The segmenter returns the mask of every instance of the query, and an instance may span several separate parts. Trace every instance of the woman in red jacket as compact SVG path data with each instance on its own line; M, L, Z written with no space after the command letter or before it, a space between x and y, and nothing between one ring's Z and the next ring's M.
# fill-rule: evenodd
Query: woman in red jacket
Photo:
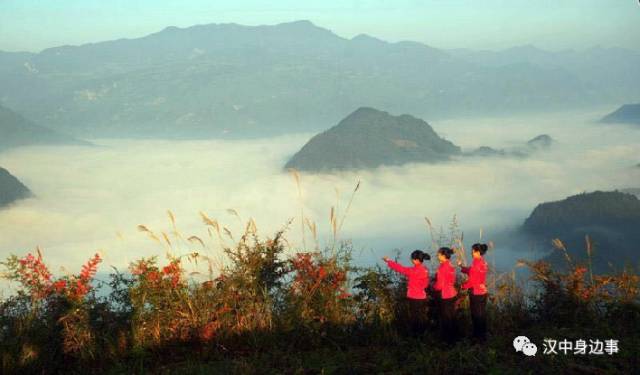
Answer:
M426 305L427 297L425 289L428 287L429 279L429 270L422 264L426 260L430 260L430 255L419 250L414 250L410 256L414 267L405 267L398 263L391 260L385 256L383 259L391 269L402 274L407 277L408 281L407 294L406 293L408 308L408 323L411 333L415 335L420 335L424 333L426 327L427 309Z
M454 343L457 339L457 325L455 321L455 304L457 292L454 286L456 277L456 273L455 269L450 263L450 259L454 252L451 248L443 247L438 250L438 259L440 263L436 276L436 283L434 289L440 291L441 295L439 302L439 318L441 335L444 341L450 344Z
M470 307L473 326L473 337L478 340L482 341L486 340L486 313L485 313L487 297L486 276L489 267L483 257L488 248L486 244L481 244L477 243L472 246L472 253L473 261L471 267L463 267L460 262L458 263L461 267L462 272L468 274L468 280L462 285L462 289L471 289L470 300Z

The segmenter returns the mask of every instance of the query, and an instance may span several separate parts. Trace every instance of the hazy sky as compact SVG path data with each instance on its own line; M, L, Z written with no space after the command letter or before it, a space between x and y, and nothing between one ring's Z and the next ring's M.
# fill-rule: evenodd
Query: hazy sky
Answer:
M214 1L203 0L0 0L0 51L39 51L45 48L67 44L77 44L122 38L140 37L160 30L167 26L185 27L197 24L234 22L247 25L272 24L302 19L307 19L344 37L365 33L390 41L413 40L443 48L460 48L502 49L516 45L531 44L545 49L586 48L596 45L640 49L640 5L638 0L469 0L465 1L405 0L386 1L378 0L309 0L305 1L283 0Z

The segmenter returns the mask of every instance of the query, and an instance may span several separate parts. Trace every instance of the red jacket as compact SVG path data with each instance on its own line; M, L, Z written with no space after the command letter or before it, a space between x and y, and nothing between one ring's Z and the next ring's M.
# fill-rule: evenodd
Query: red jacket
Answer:
M473 288L473 295L483 295L487 293L487 288L485 283L486 278L486 274L488 270L488 266L485 260L481 258L474 258L471 267L461 267L461 271L468 274L468 278L466 282L462 284L462 289L468 289Z
M450 261L446 261L441 263L438 269L436 276L436 283L433 289L441 291L441 299L447 299L452 298L456 296L457 292L454 286L456 277L455 268L451 266Z
M424 267L424 265L420 264L413 267L405 267L398 263L390 260L386 261L388 266L395 271L400 273L406 276L408 280L407 297L413 299L426 299L426 293L425 289L428 287L429 279L429 274L428 269Z

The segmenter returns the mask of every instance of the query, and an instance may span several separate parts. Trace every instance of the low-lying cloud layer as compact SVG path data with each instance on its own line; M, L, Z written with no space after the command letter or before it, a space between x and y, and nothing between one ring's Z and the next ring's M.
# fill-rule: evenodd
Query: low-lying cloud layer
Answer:
M470 158L438 165L410 165L328 175L301 175L302 198L300 202L294 178L281 169L286 160L306 142L310 134L246 141L157 141L93 140L105 147L28 147L0 154L0 164L22 180L37 195L0 212L0 259L12 253L22 254L40 246L53 270L58 272L62 266L74 273L98 249L102 250L107 263L121 268L141 256L164 255L163 248L135 229L138 224L170 234L171 224L166 213L169 209L176 215L178 228L182 233L209 238L198 214L202 210L229 228L237 236L250 216L255 219L260 234L269 235L294 218L288 237L293 247L301 245L300 215L301 201L305 215L317 223L322 245L330 242L329 214L339 198L339 217L345 209L357 180L362 182L339 237L353 239L361 263L373 263L384 253L391 255L393 246L407 250L430 243L423 218L427 216L437 225L447 226L453 214L457 214L470 242L483 227L489 240L493 231L520 225L536 204L581 192L640 186L640 169L634 167L640 160L640 129L593 123L606 109L598 112L551 114L511 118L461 119L432 123L437 132L468 150L483 145L499 148L518 145L539 134L549 133L557 142L550 150L537 153L528 159ZM230 213L227 209L235 209L242 220ZM307 229L307 244L313 242Z

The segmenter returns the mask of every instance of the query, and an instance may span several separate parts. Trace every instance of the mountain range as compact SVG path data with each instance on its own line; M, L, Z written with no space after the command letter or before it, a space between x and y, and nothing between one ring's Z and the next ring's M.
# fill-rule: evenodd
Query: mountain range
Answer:
M593 48L589 50L550 52L528 46L499 51L444 50L409 41L390 43L367 35L345 38L305 20L266 26L244 26L236 24L209 24L183 28L171 27L144 37L45 49L38 53L0 52L0 103L47 127L79 137L169 137L173 138L265 136L290 132L320 131L328 123L336 123L355 108L370 106L394 113L409 113L432 119L464 115L513 113L521 111L545 111L626 102L640 97L640 52L618 48Z

